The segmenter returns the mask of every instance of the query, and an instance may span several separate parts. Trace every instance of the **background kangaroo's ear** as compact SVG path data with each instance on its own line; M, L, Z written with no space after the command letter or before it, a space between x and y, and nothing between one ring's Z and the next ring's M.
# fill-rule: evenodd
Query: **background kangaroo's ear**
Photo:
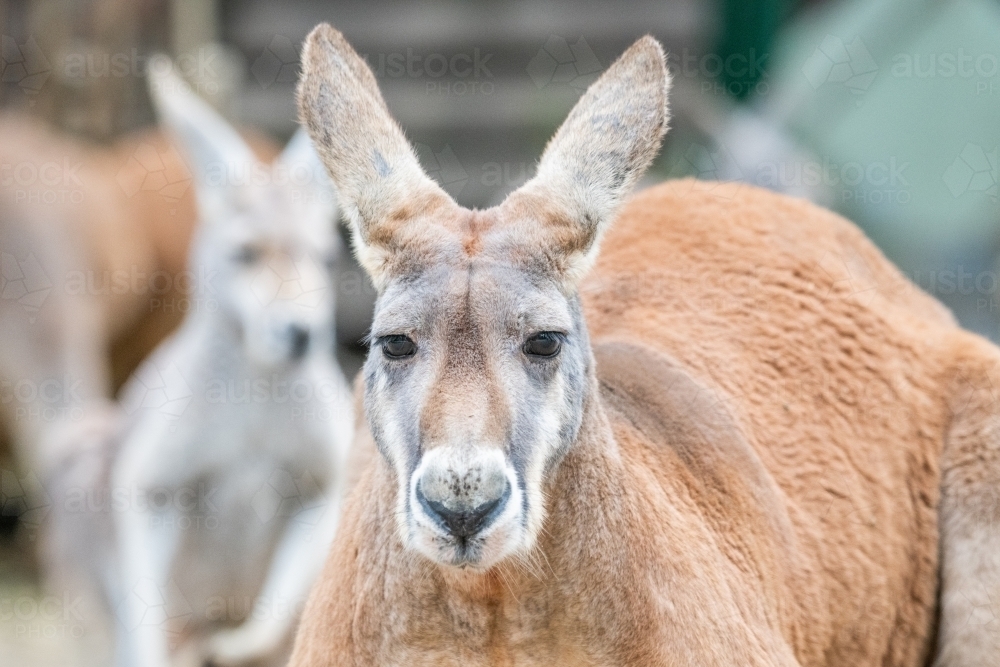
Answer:
M246 181L259 165L254 153L230 124L225 120L204 100L194 93L188 85L175 71L171 60L161 54L150 59L147 68L148 85L159 120L175 137L194 177L196 193L203 219L213 220L214 206L225 202L226 192L242 181Z
M299 127L271 168L278 174L284 174L297 197L319 216L336 223L337 207L336 194L325 167L316 151L311 138L305 128Z
M339 32L327 24L320 24L307 36L302 57L302 72L298 89L298 104L301 122L306 127L338 193L339 204L352 227L356 254L378 288L383 286L394 251L427 233L428 227L417 220L444 206L456 206L446 193L424 173L402 131L389 114L370 69Z
M532 210L544 211L540 229L530 234L559 265L555 268L571 283L577 282L589 268L595 258L601 235L613 220L621 204L655 157L667 128L669 119L668 100L670 80L662 47L654 38L647 36L637 41L589 87L546 147L534 178L510 196L504 204L515 219Z

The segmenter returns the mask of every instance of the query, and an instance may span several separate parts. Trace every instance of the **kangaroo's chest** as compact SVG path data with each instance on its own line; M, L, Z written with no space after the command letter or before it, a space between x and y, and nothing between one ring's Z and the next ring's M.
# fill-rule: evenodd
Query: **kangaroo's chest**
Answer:
M184 441L183 448L192 474L239 479L255 476L253 471L263 465L295 473L324 470L328 467L331 447L329 420L335 416L323 413L324 406L310 391L315 382L309 377L293 379L270 379L264 378L216 380L208 384L178 425L178 437Z
M547 601L537 599L505 610L486 607L460 609L453 605L445 605L418 617L414 615L404 620L383 647L384 651L378 658L379 664L407 667L553 667L585 667L596 664L589 656L588 639L575 634L569 625L561 621L561 612L551 608Z

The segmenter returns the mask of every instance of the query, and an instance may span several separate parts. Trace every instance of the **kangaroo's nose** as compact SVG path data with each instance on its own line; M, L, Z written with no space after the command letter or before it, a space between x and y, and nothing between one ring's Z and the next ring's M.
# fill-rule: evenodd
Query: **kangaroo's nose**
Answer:
M289 335L291 342L291 353L294 359L302 358L307 350L310 336L308 330L298 325L289 325Z
M501 494L494 498L471 507L461 502L456 503L430 499L424 493L420 484L416 489L417 498L427 513L433 518L440 522L443 527L454 536L460 538L468 538L478 533L496 517L502 512L510 493L509 484L505 484Z

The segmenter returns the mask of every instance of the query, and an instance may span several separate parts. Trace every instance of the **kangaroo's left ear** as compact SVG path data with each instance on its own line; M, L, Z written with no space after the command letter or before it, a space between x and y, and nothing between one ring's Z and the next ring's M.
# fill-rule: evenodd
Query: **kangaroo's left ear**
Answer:
M647 36L637 41L589 87L549 143L542 157L535 177L511 195L504 204L516 220L519 211L547 211L547 219L534 221L531 230L525 229L532 243L550 260L557 262L555 269L567 283L576 283L589 268L595 258L601 235L614 219L621 204L655 157L668 126L669 117L668 102L670 79L662 47L654 38Z
M276 173L284 173L296 197L311 210L315 211L317 216L322 216L334 222L338 212L336 194L325 167L316 151L308 132L304 127L300 127L293 136L274 163L273 168Z

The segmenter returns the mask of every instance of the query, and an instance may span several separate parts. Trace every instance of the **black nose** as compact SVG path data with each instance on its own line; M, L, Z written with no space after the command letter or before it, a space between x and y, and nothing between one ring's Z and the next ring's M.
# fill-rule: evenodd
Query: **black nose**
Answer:
M309 331L297 325L291 325L289 328L289 335L291 339L291 353L294 358L301 358L305 353L308 347L309 341Z
M426 498L418 485L416 492L418 500L431 517L437 519L454 537L465 538L475 535L491 520L501 512L510 492L508 486L500 497L483 503L471 509L461 508L451 508L441 502L430 500Z

